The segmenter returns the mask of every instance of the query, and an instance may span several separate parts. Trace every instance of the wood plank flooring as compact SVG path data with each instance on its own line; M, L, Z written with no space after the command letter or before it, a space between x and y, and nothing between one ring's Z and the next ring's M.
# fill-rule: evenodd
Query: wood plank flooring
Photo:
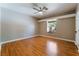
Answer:
M40 37L36 37L22 40L18 41L5 44L2 45L1 55L4 56L79 56L79 52L78 54L77 49L74 43L69 42L61 40L48 38L39 36Z

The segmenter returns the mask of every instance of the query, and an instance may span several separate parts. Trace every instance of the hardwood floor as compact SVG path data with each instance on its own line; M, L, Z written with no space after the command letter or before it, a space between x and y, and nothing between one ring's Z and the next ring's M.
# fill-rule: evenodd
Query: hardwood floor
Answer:
M79 56L79 52L78 54L77 49L74 43L69 42L61 40L48 38L44 37L39 37L41 36L37 37L36 37L23 40L18 41L5 44L2 45L2 49L1 54L3 56L55 56L53 55L62 56Z

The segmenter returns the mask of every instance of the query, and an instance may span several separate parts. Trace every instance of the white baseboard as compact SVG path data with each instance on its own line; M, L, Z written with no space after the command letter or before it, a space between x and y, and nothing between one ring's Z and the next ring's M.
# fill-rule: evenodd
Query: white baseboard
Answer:
M0 43L0 46L3 44L16 41L26 39L38 36L40 35L34 35L32 36L26 37L15 39L3 42Z
M3 42L0 43L0 52L1 50L1 45L7 43L16 41L25 39L35 37L40 36L44 37L53 38L66 41L70 42L74 42L76 41L66 39L54 37L43 35L35 35L33 36L32 36L21 38L11 40Z
M76 41L72 40L61 38L55 37L44 35L38 35L41 36L51 38L53 38L66 41L70 42L74 42Z
M53 38L66 41L70 42L74 42L78 49L78 53L79 51L79 43L78 45L75 41L66 39L54 37L50 36L42 35L36 35L32 36L21 38L16 39L4 42L1 42L0 45L0 53L1 51L1 45L7 43L16 41L25 39L35 37L40 36L44 37Z
M0 43L0 54L1 52L1 45L7 43L16 41L21 40L27 39L30 38L40 36L38 35L34 35L32 36L21 38L15 39L3 42Z
M3 44L16 41L19 40L21 40L34 37L39 36L48 37L49 38L53 38L66 41L72 42L76 42L74 40L70 40L61 38L55 37L44 35L35 35L31 36L22 38L15 39L3 42L0 43L0 46Z
M79 53L79 45L75 40L75 45L77 46L78 50Z

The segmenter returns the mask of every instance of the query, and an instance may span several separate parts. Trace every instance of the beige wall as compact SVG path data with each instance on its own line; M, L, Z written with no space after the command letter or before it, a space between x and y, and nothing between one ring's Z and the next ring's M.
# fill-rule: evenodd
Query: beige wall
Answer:
M70 18L58 19L56 28L56 32L51 34L49 33L47 33L47 26L46 21L40 22L39 23L39 29L40 27L39 31L40 35L46 35L53 36L57 37L62 38L73 40L75 39L75 33L74 35L75 31L75 17Z

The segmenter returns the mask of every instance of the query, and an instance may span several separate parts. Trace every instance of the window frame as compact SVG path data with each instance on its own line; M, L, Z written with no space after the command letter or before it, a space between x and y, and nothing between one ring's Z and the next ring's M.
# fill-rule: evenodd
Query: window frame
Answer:
M54 32L49 32L48 30L49 26L48 28L49 24L48 23L50 21L55 21L57 26L57 19L53 19L51 20L47 20L47 29L47 33L51 33L56 32L56 25L55 28L53 31Z

